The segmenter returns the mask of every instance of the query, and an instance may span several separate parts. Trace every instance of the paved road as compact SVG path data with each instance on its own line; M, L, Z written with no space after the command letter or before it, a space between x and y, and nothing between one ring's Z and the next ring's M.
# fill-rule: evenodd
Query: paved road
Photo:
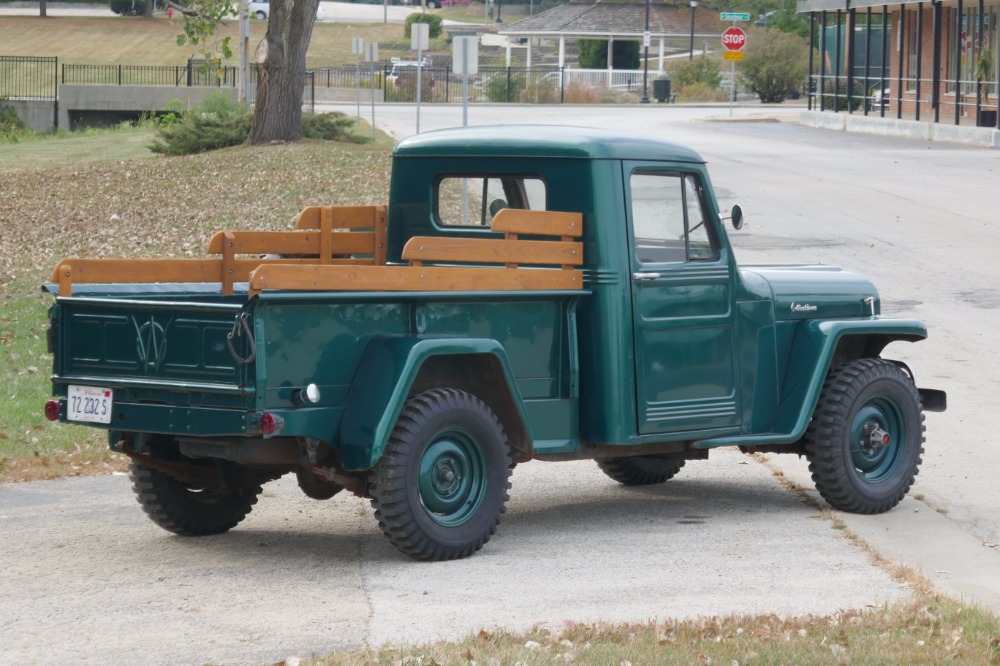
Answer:
M659 487L625 489L604 476L592 462L522 464L515 470L511 503L498 533L479 555L459 562L419 564L402 557L379 532L368 503L348 495L323 503L304 498L290 478L269 485L250 518L227 535L197 539L175 537L157 528L141 512L123 475L0 487L0 664L141 663L151 664L272 663L285 657L386 642L425 642L498 626L527 629L538 623L559 627L568 622L645 620L732 612L825 613L905 598L908 593L794 494L781 487L763 465L729 451L709 462L686 467L679 477Z
M319 504L302 497L289 479L270 485L250 519L228 535L201 539L178 539L158 529L143 516L121 476L0 487L0 663L60 663L130 661L149 663L266 663L288 656L391 641L422 641L499 625L514 628L602 619L631 620L727 612L823 613L903 598L907 594L797 495L778 485L767 466L725 450L706 462L690 463L677 478L659 487L628 489L613 484L590 463L530 463L515 470L510 507L498 534L478 556L460 562L419 565L401 557L378 532L368 504L350 496ZM997 504L1000 461L991 421L999 361L993 349L1000 320L994 203L1000 152L834 133L775 122L707 122L706 116L728 117L725 110L675 108L475 107L469 112L471 123L521 120L622 127L675 138L699 148L711 163L716 190L726 205L739 201L749 212L748 228L731 236L742 262L818 259L868 273L880 287L886 313L923 317L931 325L931 340L892 351L915 368L921 384L949 390L951 410L928 418L927 455L915 492L891 513L875 518L844 516L850 527L894 559L914 563L946 590L1000 608L1000 558ZM379 106L380 122L400 136L412 132L413 108ZM426 107L422 123L427 128L457 124L462 116L458 107ZM805 486L802 462L774 455L771 462ZM776 112L758 107L736 114L763 118Z

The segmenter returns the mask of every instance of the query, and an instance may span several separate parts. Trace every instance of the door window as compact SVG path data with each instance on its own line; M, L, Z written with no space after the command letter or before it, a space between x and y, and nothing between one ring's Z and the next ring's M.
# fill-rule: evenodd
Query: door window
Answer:
M708 230L706 213L702 203L700 186L696 177L689 174L639 169L632 172L630 179L630 203L636 258L641 263L675 263L711 259L717 257L717 251Z

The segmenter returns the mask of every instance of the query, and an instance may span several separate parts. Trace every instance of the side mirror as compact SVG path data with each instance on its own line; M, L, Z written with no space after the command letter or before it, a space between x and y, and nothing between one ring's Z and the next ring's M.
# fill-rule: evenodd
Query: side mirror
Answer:
M733 229L740 230L744 224L744 220L742 208L738 204L734 204L731 209L730 218Z

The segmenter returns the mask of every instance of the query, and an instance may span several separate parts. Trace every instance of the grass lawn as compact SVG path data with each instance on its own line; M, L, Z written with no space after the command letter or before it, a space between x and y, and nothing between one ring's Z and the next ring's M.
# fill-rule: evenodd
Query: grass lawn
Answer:
M0 55L43 56L57 56L60 63L85 64L183 65L192 57L199 58L199 48L188 44L178 48L176 38L182 31L180 18L159 17L150 20L137 17L69 17L46 18L19 16L4 16L0 21ZM402 24L360 23L349 26L335 23L316 22L307 57L307 68L322 67L356 62L351 50L352 37L361 37L367 42L403 41L403 28ZM265 37L267 23L262 21L251 21L251 49ZM238 25L235 19L219 30L221 37L230 36L235 45Z
M145 257L202 256L211 234L220 229L289 229L299 209L309 205L384 203L387 196L390 141L386 138L373 145L346 145L317 141L262 147L239 147L182 158L156 157L147 150L153 134L145 130L110 130L52 137L14 144L0 144L0 178L3 182L4 203L0 211L0 382L5 400L0 425L0 482L101 472L122 461L108 456L104 432L91 428L50 424L41 411L50 394L51 357L46 350L47 309L52 298L39 290L60 258L68 257Z

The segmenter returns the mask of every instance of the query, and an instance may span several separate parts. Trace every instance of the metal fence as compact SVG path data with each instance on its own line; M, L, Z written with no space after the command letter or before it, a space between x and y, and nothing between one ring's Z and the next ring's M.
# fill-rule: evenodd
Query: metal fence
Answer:
M0 56L0 99L27 101L55 101L57 97L58 75L58 59L54 57Z

